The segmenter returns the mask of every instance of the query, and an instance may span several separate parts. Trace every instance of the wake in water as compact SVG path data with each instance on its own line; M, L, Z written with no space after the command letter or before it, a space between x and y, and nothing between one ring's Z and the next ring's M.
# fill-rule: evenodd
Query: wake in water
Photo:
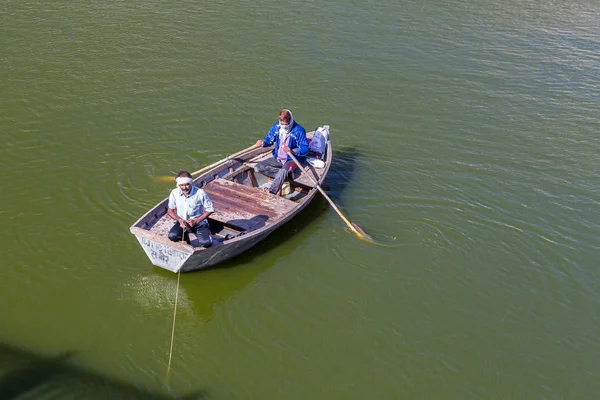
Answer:
M175 303L177 284L176 280L158 275L151 275L147 276L137 276L124 283L122 291L125 297L132 298L145 309L172 309ZM192 311L192 304L184 288L179 287L178 300L177 309L178 307L178 313L182 311Z

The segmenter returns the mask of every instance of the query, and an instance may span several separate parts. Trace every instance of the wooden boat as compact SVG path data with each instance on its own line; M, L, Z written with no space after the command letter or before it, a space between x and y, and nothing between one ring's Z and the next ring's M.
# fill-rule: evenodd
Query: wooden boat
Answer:
M282 196L278 196L262 191L260 187L267 187L269 183L267 177L255 172L253 168L257 162L272 157L272 146L252 150L238 157L226 160L195 178L193 184L204 189L214 204L215 211L208 219L211 232L213 236L213 245L208 248L200 247L194 235L190 234L190 243L169 241L167 234L175 222L167 215L168 198L164 199L131 226L130 231L134 234L150 260L155 265L173 272L187 272L207 268L229 259L251 248L281 226L293 218L310 203L318 191L311 179L298 169L289 180L290 192ZM302 167L321 185L327 174L332 161L331 142L328 138L326 149L322 159L325 164L323 168L316 168L306 162ZM314 131L307 133L307 137L312 138Z

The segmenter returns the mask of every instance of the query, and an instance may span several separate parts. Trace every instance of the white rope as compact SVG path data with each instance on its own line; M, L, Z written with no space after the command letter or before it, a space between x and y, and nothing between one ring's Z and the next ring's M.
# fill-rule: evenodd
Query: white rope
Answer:
M170 348L168 364L167 373L167 380L168 380L170 372L171 363L173 346L176 316L177 305L178 299L178 294L180 278L180 270L179 269L178 274L177 285L176 292L173 321Z

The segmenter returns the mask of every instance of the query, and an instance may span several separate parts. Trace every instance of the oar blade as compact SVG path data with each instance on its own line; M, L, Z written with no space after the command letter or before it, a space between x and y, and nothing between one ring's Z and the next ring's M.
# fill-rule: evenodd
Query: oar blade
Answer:
M158 183L171 183L175 182L175 178L172 176L156 176L158 177L154 177L154 181Z
M366 233L362 228L355 223L353 222L351 222L351 224L354 229L354 231L361 239L366 240L371 242L375 242L374 241L371 236Z

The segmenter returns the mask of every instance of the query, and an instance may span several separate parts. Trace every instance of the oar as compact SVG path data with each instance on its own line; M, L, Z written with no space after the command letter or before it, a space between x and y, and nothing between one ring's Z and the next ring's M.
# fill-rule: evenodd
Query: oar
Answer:
M308 176L315 186L325 198L340 217L347 225L350 230L357 235L361 239L373 242L373 239L356 224L348 220L340 211L333 202L307 170L304 169L304 168L292 153L290 150L287 154L288 154L300 169Z
M223 159L218 161L199 170L191 173L192 177L206 171L224 162L228 161L246 153L258 147L256 144L255 144L247 148L238 152L228 156ZM153 179L157 182L162 182L166 183L170 182L175 181L175 177L171 176L158 176Z

